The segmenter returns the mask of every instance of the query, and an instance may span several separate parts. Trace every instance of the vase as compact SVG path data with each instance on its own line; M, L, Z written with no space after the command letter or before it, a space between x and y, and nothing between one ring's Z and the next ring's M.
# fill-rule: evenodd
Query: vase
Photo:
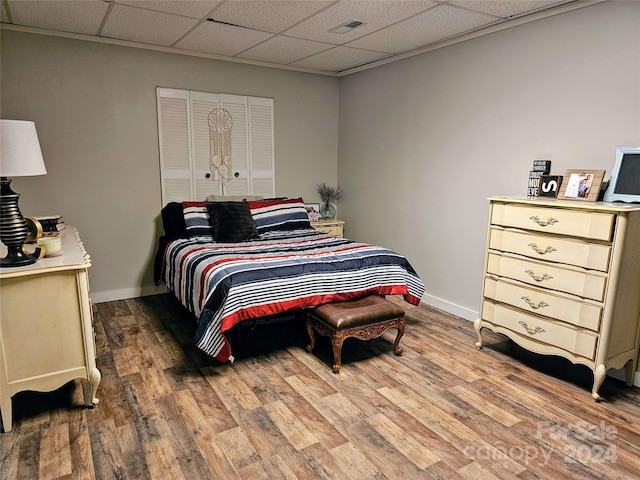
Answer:
M325 202L320 208L319 212L323 219L331 219L335 218L336 214L336 209L331 203L327 202Z

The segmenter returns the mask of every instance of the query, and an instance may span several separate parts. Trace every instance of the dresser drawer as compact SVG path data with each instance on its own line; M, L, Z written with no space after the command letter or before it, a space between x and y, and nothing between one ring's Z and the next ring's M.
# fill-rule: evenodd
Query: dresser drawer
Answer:
M615 218L615 214L609 213L578 211L556 208L549 208L497 203L493 205L491 220L491 224L507 227L513 227L549 233L566 235L604 241L611 241Z
M608 245L586 242L579 240L564 239L552 236L538 235L521 231L507 230L494 226L491 230L489 246L490 249L518 254L537 259L566 264L607 272L612 248Z
M598 335L588 331L575 328L568 325L548 320L492 302L488 300L483 300L482 320L508 329L523 337L545 344L551 345L580 356L593 360L595 356Z
M319 231L335 237L342 237L343 235L343 229L341 225L336 225L332 226L324 226L314 227Z
M543 288L564 292L598 301L603 301L607 276L593 272L579 271L578 269L568 268L502 255L491 251L488 256L487 272L494 275L513 279Z
M600 327L602 307L575 299L568 298L553 294L548 291L514 284L486 277L484 287L484 296L498 302L505 303L529 312L545 316L598 332Z

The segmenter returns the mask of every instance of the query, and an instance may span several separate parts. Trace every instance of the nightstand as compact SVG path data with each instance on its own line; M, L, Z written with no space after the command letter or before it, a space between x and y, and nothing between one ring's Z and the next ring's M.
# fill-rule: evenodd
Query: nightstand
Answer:
M326 233L335 237L344 238L344 227L345 221L341 220L333 219L323 219L316 222L311 222L311 226L317 230Z

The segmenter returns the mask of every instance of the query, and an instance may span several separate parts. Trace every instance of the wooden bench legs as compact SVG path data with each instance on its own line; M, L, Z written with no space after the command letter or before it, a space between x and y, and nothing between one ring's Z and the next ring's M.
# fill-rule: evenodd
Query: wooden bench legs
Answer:
M344 340L349 337L354 337L363 340L368 340L380 337L387 329L393 327L397 328L397 335L394 344L394 353L399 356L402 355L403 350L399 345L400 340L404 333L404 318L398 318L371 325L361 327L357 327L345 330L337 331L315 318L310 316L307 320L307 329L310 340L310 344L306 348L308 352L312 352L315 347L316 342L314 333L314 329L319 334L330 337L332 343L334 359L333 373L339 374L341 366L341 353Z

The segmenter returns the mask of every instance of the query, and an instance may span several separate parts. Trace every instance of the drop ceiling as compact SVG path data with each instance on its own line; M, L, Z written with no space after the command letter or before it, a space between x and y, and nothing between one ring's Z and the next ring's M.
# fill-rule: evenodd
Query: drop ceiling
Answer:
M593 0L255 0L5 0L1 3L3 28L127 45L239 62L257 64L341 76L470 38L598 2ZM361 26L340 34L329 30L353 21L362 22Z

